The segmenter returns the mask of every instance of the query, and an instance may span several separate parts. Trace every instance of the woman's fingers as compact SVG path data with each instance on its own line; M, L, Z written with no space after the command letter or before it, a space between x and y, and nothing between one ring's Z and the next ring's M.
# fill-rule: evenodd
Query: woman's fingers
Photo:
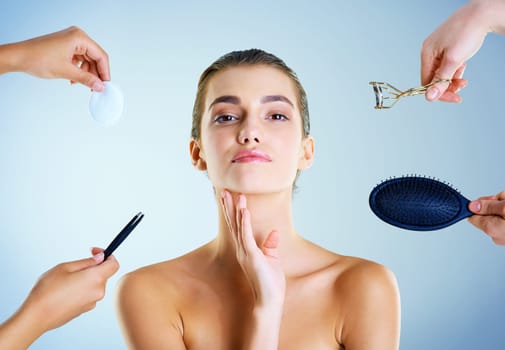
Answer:
M239 229L238 222L239 222L238 215L239 215L238 211L235 207L235 204L233 203L233 199L230 192L224 190L222 194L222 205L224 213L225 220L227 224L229 231L232 236L236 246L237 250L242 249L242 245L241 240L239 233Z
M505 245L505 220L498 216L488 216L474 215L468 219L470 223L487 234L493 240L495 244L500 245Z
M249 251L250 253L252 248L251 243L251 238L255 246L256 244L253 237L253 233L250 216L250 213L247 209L247 204L246 197L242 194L238 196L237 208L239 228L238 233L239 240L241 247L246 255Z
M223 210L224 218L228 227L229 231L231 232L233 231L233 227L231 221L229 210L229 207L227 201L227 191L223 191L221 198L221 203Z
M280 257L279 256L277 246L278 248L279 236L279 232L275 230L273 230L266 238L262 245L262 250L264 254L264 255L276 258Z
M241 208L240 210L242 218L241 223L241 229L240 234L245 254L251 256L256 253L259 249L255 240L251 223L251 218L250 213L247 208Z
M242 194L238 195L237 201L235 204L231 194L227 191L223 191L221 198L221 202L223 209L225 220L236 245L237 253L240 258L251 257L260 253L268 257L278 257L278 248L279 235L278 231L274 230L267 235L260 248L255 239L251 221L251 215L247 207L247 203L246 196Z

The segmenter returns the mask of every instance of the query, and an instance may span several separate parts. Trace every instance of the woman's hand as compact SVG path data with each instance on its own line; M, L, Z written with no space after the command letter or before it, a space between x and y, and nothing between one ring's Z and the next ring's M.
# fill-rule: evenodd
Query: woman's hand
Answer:
M461 98L457 93L461 88L465 87L467 82L462 77L466 62L480 49L488 32L493 32L505 34L505 22L503 14L505 7L505 1L501 0L487 1L475 0L469 2L461 7L446 20L431 34L424 40L421 51L421 84L424 85L434 81L445 79L452 79L451 83L441 83L434 85L427 90L426 97L428 101L440 100L447 102L460 102Z
M70 80L72 83L77 82L97 91L103 91L103 81L110 80L109 59L106 52L82 30L74 26L61 31L49 34L24 41L0 46L0 74L12 71L21 71L42 78L62 78Z
M469 218L469 221L475 226L489 235L495 244L500 245L505 245L505 191L503 191L494 196L482 197L470 203L469 207L471 211L477 214Z
M251 223L251 215L247 207L246 197L242 194L238 195L237 203L234 205L232 196L228 191L224 191L222 197L222 203L224 214L229 230L232 235L236 247L237 259L244 272L251 286L254 296L256 306L278 306L282 311L282 306L284 301L285 287L285 276L280 262L277 248L279 240L279 233L274 230L270 232L262 243L258 245L255 240Z
M119 265L115 258L111 256L103 262L103 250L95 247L92 252L93 257L75 261L59 264L42 275L19 310L8 320L0 326L0 349L26 349L34 341L46 331L61 326L81 314L94 308L97 302L104 297L106 282L118 269Z
M459 89L466 85L466 81L461 79L465 68L465 62L469 59L478 51L482 44L487 33L487 28L485 24L478 14L474 4L466 4L457 11L424 40L421 52L421 84L424 85L434 81L445 79L453 79L452 83L440 83L430 87L426 93L426 99L430 101L439 100L447 102L460 102L461 98L457 93Z
M221 202L223 208L224 216L236 247L236 253L237 259L252 289L254 297L254 304L250 320L247 325L246 332L243 339L243 349L251 349L274 350L278 349L280 328L285 295L286 283L285 277L278 254L279 232L274 230L269 233L260 245L256 243L251 222L251 216L247 206L245 195L238 195L237 204L233 203L232 195L228 191L223 191Z
M30 293L23 307L31 308L42 318L41 323L45 325L44 329L49 330L60 326L83 313L93 309L98 301L104 297L105 293L106 281L120 268L117 260L112 256L103 262L103 250L95 247L92 252L94 257L60 264L43 274Z

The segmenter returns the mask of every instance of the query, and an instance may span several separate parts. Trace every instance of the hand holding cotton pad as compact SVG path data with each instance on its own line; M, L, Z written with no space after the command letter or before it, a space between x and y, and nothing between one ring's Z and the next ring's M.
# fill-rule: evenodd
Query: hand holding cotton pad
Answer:
M91 115L95 121L104 126L111 126L118 122L123 112L124 104L124 98L120 89L109 81L104 81L104 88L103 92L93 91L89 103L89 110Z

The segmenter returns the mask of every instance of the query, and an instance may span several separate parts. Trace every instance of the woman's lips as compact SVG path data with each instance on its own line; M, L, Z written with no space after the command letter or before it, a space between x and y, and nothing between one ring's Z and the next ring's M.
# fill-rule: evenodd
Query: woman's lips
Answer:
M240 163L261 162L271 162L271 158L265 153L261 151L257 150L242 150L235 155L232 160L232 163Z

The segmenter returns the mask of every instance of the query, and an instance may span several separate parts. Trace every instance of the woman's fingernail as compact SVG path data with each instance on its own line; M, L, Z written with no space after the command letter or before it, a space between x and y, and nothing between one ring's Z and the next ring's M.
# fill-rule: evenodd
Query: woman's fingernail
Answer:
M440 91L437 87L433 87L429 88L426 94L426 96L428 99L429 100L434 100L439 97Z
M102 252L99 253L92 256L92 258L98 263L102 262L104 259L104 253Z
M474 212L479 212L481 209L481 203L478 201L471 201L469 205L470 210Z

